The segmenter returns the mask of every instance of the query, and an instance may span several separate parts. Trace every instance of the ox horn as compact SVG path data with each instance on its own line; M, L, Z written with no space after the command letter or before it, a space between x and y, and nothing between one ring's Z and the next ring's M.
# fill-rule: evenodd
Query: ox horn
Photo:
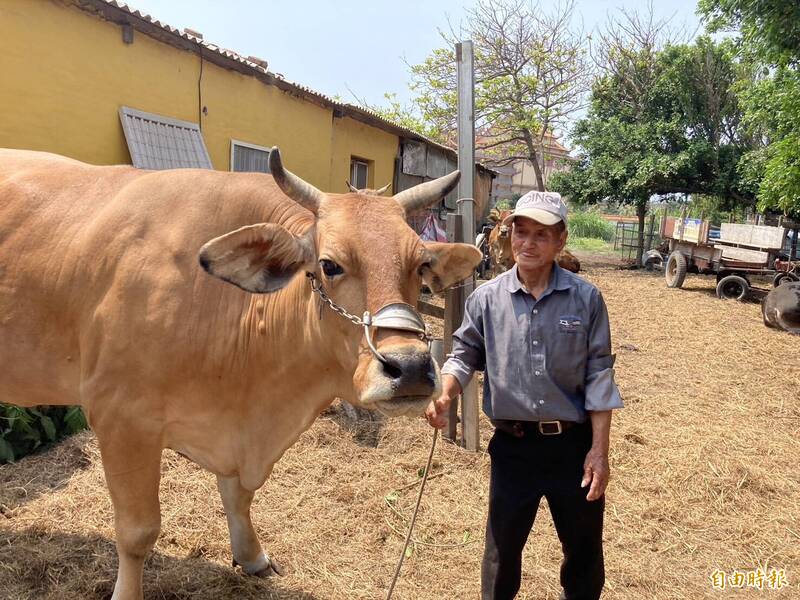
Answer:
M430 206L439 201L451 191L455 188L460 178L460 171L457 170L449 174L429 182L424 183L394 195L394 199L401 205L407 215Z
M376 190L375 191L375 195L379 196L384 194L389 188L391 184L392 183L389 183L384 186Z
M359 192L358 188L357 188L350 183L350 182L346 180L346 184L350 191L350 192L357 193Z
M270 171L276 183L283 192L293 200L316 215L320 205L325 197L324 193L283 167L279 149L277 147L273 147L269 154L269 159L268 159Z

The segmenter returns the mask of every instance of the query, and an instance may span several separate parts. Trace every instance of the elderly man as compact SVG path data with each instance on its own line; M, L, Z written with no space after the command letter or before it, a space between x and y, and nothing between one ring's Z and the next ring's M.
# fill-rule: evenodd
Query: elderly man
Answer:
M483 600L505 600L514 598L520 588L522 553L542 496L546 498L564 553L560 576L564 600L597 600L604 585L602 534L605 491L609 476L609 437L612 409L623 407L614 379L608 313L598 288L560 267L553 261L567 241L567 210L558 193L530 192L521 198L504 223L513 223L511 237L516 266L476 290L467 300L463 323L454 336L452 353L442 368L443 394L429 406L426 415L433 427L444 427L448 405L460 394L476 370L485 370L483 409L496 428L488 449L491 459L490 495L485 548L481 572Z

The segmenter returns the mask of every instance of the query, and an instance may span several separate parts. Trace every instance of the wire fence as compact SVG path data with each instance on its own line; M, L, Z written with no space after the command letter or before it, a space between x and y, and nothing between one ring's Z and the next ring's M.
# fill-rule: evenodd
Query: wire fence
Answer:
M636 262L636 258L639 247L639 225L638 221L631 221L626 219L616 221L614 241L614 250L620 252L621 260L632 263ZM657 247L663 242L660 234L662 217L658 217L653 213L646 219L644 232L642 253Z

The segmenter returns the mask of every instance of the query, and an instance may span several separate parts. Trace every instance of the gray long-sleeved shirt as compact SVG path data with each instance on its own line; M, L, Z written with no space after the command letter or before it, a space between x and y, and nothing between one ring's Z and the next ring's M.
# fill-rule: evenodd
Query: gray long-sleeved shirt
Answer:
M537 300L526 291L518 277L516 266L475 290L467 299L462 326L454 333L453 350L440 372L455 375L464 389L476 370L485 372L482 408L490 418L535 421L559 420L581 422L587 420L587 412L621 408L623 404L613 377L615 357L611 352L610 330L607 310L603 298L595 286L554 264L549 285Z

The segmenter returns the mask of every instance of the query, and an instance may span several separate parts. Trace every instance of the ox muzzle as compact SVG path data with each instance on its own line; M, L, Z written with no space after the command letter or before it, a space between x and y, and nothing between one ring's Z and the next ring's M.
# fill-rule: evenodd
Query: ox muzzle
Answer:
M349 313L330 298L314 274L307 273L313 290L333 311L357 325L363 327L365 340L370 351L381 367L379 376L382 380L381 390L374 402L381 411L391 416L418 412L422 402L427 402L438 389L438 381L437 370L429 348L425 351L413 350L409 352L379 352L373 340L373 330L382 329L415 333L420 339L429 343L430 339L424 320L411 305L401 302L390 303L382 307L372 315L368 310L360 318Z

